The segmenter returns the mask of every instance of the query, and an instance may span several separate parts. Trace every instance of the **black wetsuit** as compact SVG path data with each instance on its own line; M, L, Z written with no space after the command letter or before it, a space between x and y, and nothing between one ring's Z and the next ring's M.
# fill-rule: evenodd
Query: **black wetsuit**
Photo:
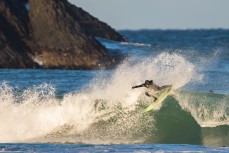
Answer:
M145 83L137 86L132 87L132 89L141 87L145 87L149 89L151 90L149 91L155 90L153 91L157 91L156 92L161 90L165 88L171 87L173 85L167 85L161 86L161 87L153 83L153 80L146 80ZM154 94L149 94L148 92L144 93L149 97L154 97L156 102L157 98L157 96L156 98Z

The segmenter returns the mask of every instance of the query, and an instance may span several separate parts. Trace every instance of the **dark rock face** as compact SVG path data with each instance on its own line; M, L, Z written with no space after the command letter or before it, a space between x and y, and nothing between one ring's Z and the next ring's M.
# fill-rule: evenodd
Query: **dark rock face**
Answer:
M32 30L33 37L35 42L33 48L36 49L36 55L33 57L37 62L46 67L56 68L58 67L70 69L79 68L81 67L86 68L91 68L95 67L99 64L102 59L108 58L108 56L105 48L98 43L93 37L88 37L81 28L79 22L67 11L69 6L66 0L30 0L30 13L29 13Z
M119 41L124 41L124 38L107 25L93 17L79 8L72 5L66 0L29 0L30 6L29 12L25 9L24 4L28 1L24 0L0 0L0 68L24 68L39 67L37 64L44 68L54 68L77 69L92 69L104 64L108 66L114 64L112 59L105 48L95 39L96 36Z
M80 25L87 34L103 38L118 41L126 41L123 37L108 25L105 23L100 21L96 18L92 16L91 15L80 8L76 7L75 6L70 4L68 7L69 7L68 12L73 15L75 20L78 20ZM104 32L105 31L107 32Z
M33 67L37 65L31 60L31 59L28 54L31 53L30 49L27 45L25 40L28 34L28 17L26 14L26 10L25 10L23 5L21 5L20 1L6 0L0 0L0 68L14 68L21 67L19 68Z
M0 0L0 13L5 19L13 28L17 33L24 37L27 35L29 30L28 25L29 17L28 19L28 14L23 4L20 0Z

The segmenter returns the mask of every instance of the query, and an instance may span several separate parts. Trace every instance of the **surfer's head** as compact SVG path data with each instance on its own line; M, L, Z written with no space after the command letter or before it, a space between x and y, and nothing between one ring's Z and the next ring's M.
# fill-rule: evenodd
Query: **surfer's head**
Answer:
M146 80L145 82L145 86L148 87L148 86L153 84L153 80Z

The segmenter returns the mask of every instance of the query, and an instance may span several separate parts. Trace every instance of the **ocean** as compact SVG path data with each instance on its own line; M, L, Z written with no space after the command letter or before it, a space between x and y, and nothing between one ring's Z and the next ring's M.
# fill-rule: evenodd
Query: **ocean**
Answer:
M112 54L121 53L125 56L124 60L113 69L105 70L56 70L34 69L0 69L0 152L229 152L229 30L218 29L212 30L203 30L140 30L136 31L126 30L118 31L130 41L125 43L106 40L97 38ZM143 88L132 89L131 86L142 84L146 80L152 80L160 86L173 84L174 90L173 95L167 97L163 103L154 110L144 113L143 110L152 103L153 99L144 95L147 89Z

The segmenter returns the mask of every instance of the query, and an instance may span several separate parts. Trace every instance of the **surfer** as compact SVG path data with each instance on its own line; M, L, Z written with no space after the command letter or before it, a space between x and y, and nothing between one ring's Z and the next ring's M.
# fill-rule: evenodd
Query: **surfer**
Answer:
M154 80L146 80L145 83L141 84L142 85L133 86L132 89L141 87L145 87L151 90L150 91L150 92L154 92L154 94L149 94L149 92L146 92L145 95L149 97L153 97L155 102L158 98L155 94L159 91L166 88L171 87L173 86L171 85L166 85L159 87L161 86L156 85L153 81Z

